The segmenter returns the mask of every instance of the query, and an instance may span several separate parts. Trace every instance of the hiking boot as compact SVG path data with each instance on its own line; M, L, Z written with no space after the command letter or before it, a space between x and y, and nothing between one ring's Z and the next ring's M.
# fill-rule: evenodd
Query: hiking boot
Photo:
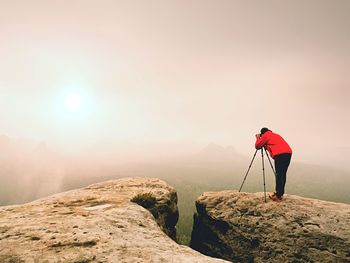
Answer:
M279 196L275 193L271 194L269 194L269 198L274 201L279 202L283 200L283 197L281 196Z

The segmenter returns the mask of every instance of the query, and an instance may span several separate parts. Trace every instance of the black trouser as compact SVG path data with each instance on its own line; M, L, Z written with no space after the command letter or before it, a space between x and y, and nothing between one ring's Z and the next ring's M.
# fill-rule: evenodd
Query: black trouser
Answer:
M291 154L287 153L283 153L285 154L280 154L276 156L275 157L274 161L275 159L276 179L276 192L277 196L283 196L286 182L286 176L287 172L291 159Z

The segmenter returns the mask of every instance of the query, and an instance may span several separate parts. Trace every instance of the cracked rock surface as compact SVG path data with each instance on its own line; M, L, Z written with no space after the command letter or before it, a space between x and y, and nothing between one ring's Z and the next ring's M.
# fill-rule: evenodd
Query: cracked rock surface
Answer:
M290 195L286 195L284 202L274 202L270 200L264 203L263 193L239 193L235 191L224 191L220 192L208 192L201 195L196 202L197 212L194 217L194 225L192 236L191 247L207 255L218 257L235 262L350 262L350 205L330 202Z
M225 261L205 256L185 246L178 245L173 239L175 239L175 225L178 219L177 200L175 189L159 179L141 178L124 178L91 185L84 188L58 194L21 205L7 206L0 207L0 262L31 262L35 263L48 262L74 262L78 263L97 262L223 262ZM151 214L148 210L130 201L135 196L143 193L149 193L156 198L156 203Z

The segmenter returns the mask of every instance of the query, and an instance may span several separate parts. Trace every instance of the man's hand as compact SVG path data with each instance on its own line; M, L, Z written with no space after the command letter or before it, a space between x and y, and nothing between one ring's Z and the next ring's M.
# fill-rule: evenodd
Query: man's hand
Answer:
M259 134L257 134L255 135L256 139L258 139L262 136Z

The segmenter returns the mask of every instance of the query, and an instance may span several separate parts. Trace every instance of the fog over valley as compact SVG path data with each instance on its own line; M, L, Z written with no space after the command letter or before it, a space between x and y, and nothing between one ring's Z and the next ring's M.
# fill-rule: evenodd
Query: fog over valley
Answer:
M15 139L2 135L0 139L0 163L2 168L0 175L1 183L0 199L2 205L26 202L51 194L79 187L85 186L94 182L128 176L136 176L159 177L170 182L191 182L193 186L205 184L214 188L233 189L238 189L254 153L253 148L251 156L239 153L233 146L222 146L214 143L210 143L195 151L181 151L175 147L184 147L184 145L165 145L157 148L137 149L131 147L135 152L134 156L130 153L131 149L123 155L123 149L118 149L95 153L65 154L51 148L46 143L20 139ZM289 192L322 198L335 201L350 202L350 197L346 187L350 180L348 168L337 163L309 163L295 161L291 166L288 176L288 181L295 186L287 186ZM247 190L256 191L262 191L261 180L262 176L260 152L253 163L253 171L248 178ZM275 181L268 160L265 156L265 169L270 177L268 185L272 192ZM308 187L311 191L305 191ZM172 146L175 150L172 153Z

